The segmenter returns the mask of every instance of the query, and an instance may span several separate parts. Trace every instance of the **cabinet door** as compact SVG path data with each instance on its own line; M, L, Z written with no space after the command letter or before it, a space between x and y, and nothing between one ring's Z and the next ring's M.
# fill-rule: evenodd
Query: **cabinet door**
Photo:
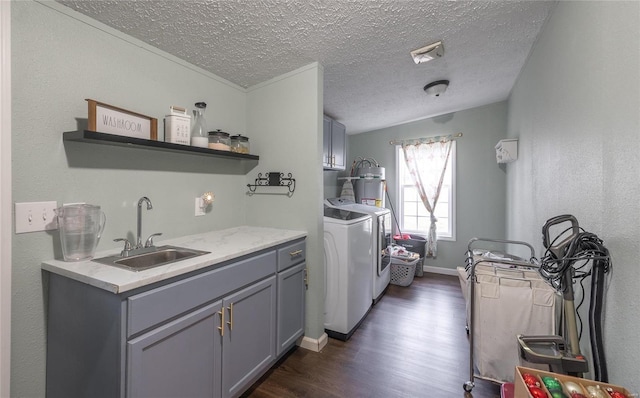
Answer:
M305 280L306 264L304 262L296 266L278 274L278 286L277 337L277 355L279 356L293 345L299 337L304 334L305 318L305 301L306 291Z
M346 130L345 126L338 122L332 119L331 134L331 144L332 168L335 169L344 170L346 161Z
M257 380L264 370L268 369L275 360L276 326L276 279L275 275L252 285L224 299L223 303L225 314L225 326L223 339L222 368L223 397L237 397L244 389Z
M155 329L127 343L127 398L150 397L148 398L175 397L221 397L221 337L218 328L221 324L222 301L218 301Z
M323 168L331 168L332 165L331 160L331 124L332 120L325 115L323 118Z

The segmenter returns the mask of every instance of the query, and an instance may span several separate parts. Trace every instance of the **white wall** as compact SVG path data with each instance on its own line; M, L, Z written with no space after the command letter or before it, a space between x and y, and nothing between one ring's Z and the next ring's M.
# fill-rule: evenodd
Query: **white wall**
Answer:
M162 231L163 239L246 224L296 227L317 236L318 223L307 210L320 204L320 160L318 139L321 129L321 74L318 64L256 89L249 95L246 90L96 22L54 2L11 2L13 93L13 201L20 202L55 200L58 204L82 201L101 205L107 216L107 224L98 250L118 247L113 238L135 235L135 205L141 196L149 196L155 208L143 214L143 235ZM158 118L161 131L162 120L172 104L192 108L195 102L204 101L209 105L205 114L209 129L220 129L249 136L255 153L261 156L260 164L246 175L236 173L237 162L188 155L62 142L62 132L77 130L87 116L87 97ZM37 232L12 236L13 274L11 396L44 397L45 385L46 276L40 270L40 261L60 256L58 233ZM280 223L271 224L276 213L246 210L257 203L268 205L273 198L248 198L246 183L260 171L271 171L272 167L293 172L299 180L295 197L278 203L278 211L283 212L283 204L305 204L287 208L287 218L279 217ZM194 217L194 198L209 190L215 193L217 199L205 217ZM273 122L279 117L284 125L273 142L296 143L298 151L275 150L266 137L274 133ZM248 97L273 112L264 130L260 124L261 110L248 110ZM312 242L309 247L315 256L319 244ZM263 93L269 94L268 103L259 99ZM320 266L314 261L313 269L318 273ZM289 116L292 109L299 113L294 117ZM301 140L308 140L308 146L302 146ZM278 107L281 95L284 103Z
M247 183L254 184L259 172L264 176L269 172L280 172L287 176L290 172L295 180L295 192L290 196L286 195L290 190L280 187L260 187L246 201L247 224L277 227L307 231L307 263L310 284L307 294L307 315L305 335L316 340L324 333L324 259L321 204L322 192L321 150L322 146L322 95L323 73L320 64L312 64L249 89L248 96L248 130L252 132L251 147L263 155L259 166L246 176Z
M360 157L375 158L381 166L385 168L388 190L394 209L398 209L396 198L396 164L395 147L389 144L390 140L404 139L463 133L463 137L456 142L457 150L456 241L446 241L442 240L438 242L438 257L434 259L429 258L425 260L425 265L454 270L456 266L463 265L468 242L473 237L482 237L503 239L505 235L504 209L505 205L505 168L496 163L494 146L500 139L505 138L506 128L507 106L506 102L493 104L450 114L365 133L348 136L349 160L347 174L354 159ZM328 185L325 181L325 190Z
M10 386L10 361L11 351L10 338L11 326L10 322L11 314L11 227L12 223L11 182L11 56L11 35L10 2L0 2L0 154L0 289L0 397L9 396Z
M640 340L637 332L640 327L638 276L638 254L640 250L640 213L637 205L640 194L640 166L637 159L640 148L640 2L559 2L542 32L513 90L509 103L508 136L519 138L519 159L507 169L507 203L508 237L530 241L541 250L541 226L551 217L567 213L575 215L582 227L603 239L613 258L613 271L606 296L606 315L604 320L605 348L610 381L640 392L637 359L640 355ZM585 321L587 312L581 312Z

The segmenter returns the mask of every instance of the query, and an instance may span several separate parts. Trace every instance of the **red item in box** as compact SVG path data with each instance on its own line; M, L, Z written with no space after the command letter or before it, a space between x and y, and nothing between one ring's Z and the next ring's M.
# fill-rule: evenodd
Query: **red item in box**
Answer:
M514 398L514 384L512 383L505 383L501 385L501 398Z

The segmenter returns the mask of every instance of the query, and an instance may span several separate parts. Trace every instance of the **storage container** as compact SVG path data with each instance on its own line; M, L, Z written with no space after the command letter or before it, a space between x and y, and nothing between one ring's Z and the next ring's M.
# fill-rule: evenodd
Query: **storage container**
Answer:
M210 131L208 134L208 138L209 142L208 145L209 149L219 150L224 151L230 151L230 139L229 134L220 130Z
M423 266L426 249L426 243L427 239L425 236L412 234L410 235L395 235L394 238L395 243L405 248L409 251L416 253L420 256L420 260L416 267L416 276L423 276Z
M235 135L230 137L230 149L232 152L248 154L250 152L249 141L248 137L240 135Z
M188 114L186 109L171 105L169 114L165 116L164 120L165 142L186 145L190 145L190 132L191 118Z
M420 256L416 253L411 253L410 256L404 257L399 257L391 256L390 272L391 276L390 283L399 286L409 286L412 282L414 278L416 265L420 262Z
M544 376L550 376L555 378L562 383L570 382L575 383L581 388L584 396L589 397L588 388L597 388L605 391L609 390L618 392L624 394L627 398L638 397L638 394L633 394L624 388L616 385L580 378L565 375L556 373L543 371L520 366L516 366L514 380L514 397L519 398L533 398L523 378L523 374L529 374L534 376L540 380L540 388L547 393L549 398L551 396L541 379ZM605 392L605 397L610 395Z

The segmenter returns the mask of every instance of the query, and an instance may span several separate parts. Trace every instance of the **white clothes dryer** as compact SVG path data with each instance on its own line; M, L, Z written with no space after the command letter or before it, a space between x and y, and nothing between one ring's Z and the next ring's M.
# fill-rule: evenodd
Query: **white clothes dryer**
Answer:
M370 271L370 262L372 250L371 239L372 220L370 215L332 208L325 206L324 211L324 241L326 278L325 289L325 330L330 337L346 340L351 336L366 316L372 304L372 275Z
M386 239L386 235L391 233L391 213L390 209L355 203L352 199L338 198L325 199L325 206L333 207L337 209L348 210L371 215L372 219L372 232L371 237L373 250L371 259L372 279L372 301L374 305L381 298L390 282L390 257L384 255L383 251L387 248Z

